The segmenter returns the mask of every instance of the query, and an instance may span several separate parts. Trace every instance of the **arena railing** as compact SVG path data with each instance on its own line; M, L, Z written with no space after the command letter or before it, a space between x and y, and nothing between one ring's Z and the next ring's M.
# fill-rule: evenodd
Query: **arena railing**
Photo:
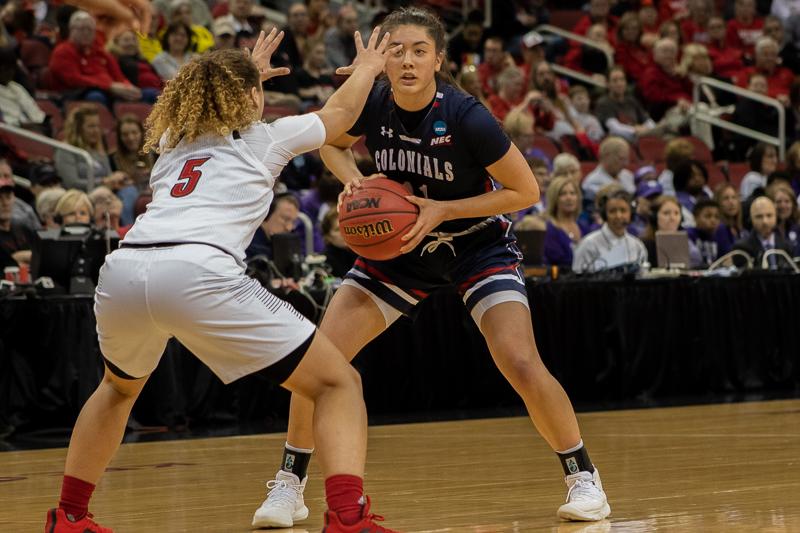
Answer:
M0 122L0 131L4 132L10 136L12 144L15 138L22 138L28 142L40 143L54 149L58 149L75 154L81 157L86 161L88 169L87 180L87 192L92 190L95 186L94 165L94 161L91 156L87 151L68 144L34 132L19 128ZM29 151L27 146L17 146L24 151Z
M761 142L767 143L777 147L780 162L785 160L785 109L779 100L755 92L732 84L726 83L710 77L702 76L695 80L693 92L694 110L692 118ZM747 98L774 108L778 111L778 135L774 136L765 134L713 115L707 111L700 109L700 93L701 85L732 93L740 97Z
M551 68L554 72L562 76L567 77L605 89L607 86L606 80L597 79L589 75L583 73L555 63L551 63Z

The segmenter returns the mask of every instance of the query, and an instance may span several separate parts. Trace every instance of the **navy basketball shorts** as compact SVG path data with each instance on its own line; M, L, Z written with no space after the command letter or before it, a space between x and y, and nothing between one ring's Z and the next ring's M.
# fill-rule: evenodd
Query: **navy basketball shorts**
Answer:
M100 348L110 370L119 377L131 379L149 375L156 367L170 338L175 337L226 384L258 370L274 382L281 383L291 375L310 345L317 328L289 304L270 293L255 280L245 275L244 270L232 256L214 247L200 244L183 244L175 246L136 249L123 247L106 257L95 294L95 310Z
M415 250L389 261L374 261L359 257L353 267L346 275L343 284L355 287L365 292L378 305L388 326L402 315L413 316L415 306L435 290L450 286L456 287L473 319L480 329L483 315L490 308L503 302L518 302L529 307L523 270L520 265L522 256L507 221L500 219L491 222L485 227L472 233L443 240L430 235L425 237Z

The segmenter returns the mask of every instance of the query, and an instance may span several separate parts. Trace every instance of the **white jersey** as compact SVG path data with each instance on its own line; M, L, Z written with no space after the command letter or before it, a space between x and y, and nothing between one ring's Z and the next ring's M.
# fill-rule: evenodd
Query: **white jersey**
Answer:
M150 182L153 192L153 198L145 213L140 216L122 241L129 244L200 243L212 245L232 255L240 265L244 265L245 251L260 224L264 221L273 197L274 182L285 165L295 156L319 148L324 142L326 134L324 126L318 115L312 114L282 118L270 124L256 123L234 135L223 137L209 135L188 143L182 141L174 148L161 155L153 168Z

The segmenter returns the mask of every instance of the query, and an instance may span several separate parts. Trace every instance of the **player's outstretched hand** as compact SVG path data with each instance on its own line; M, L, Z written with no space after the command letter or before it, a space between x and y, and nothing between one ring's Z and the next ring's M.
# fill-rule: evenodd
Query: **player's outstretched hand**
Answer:
M376 173L365 177L361 176L352 178L352 180L345 184L344 189L338 196L337 209L340 207L346 197L351 196L358 189L362 187L365 181L377 178L387 178L386 174Z
M98 28L104 32L108 40L112 40L116 35L128 29L132 29L146 35L149 31L152 13L152 9L149 0L66 0L65 3L75 6L88 12L96 18Z
M270 64L271 57L284 37L284 31L278 32L276 28L273 28L268 35L261 31L251 53L250 51L251 58L256 65L261 75L262 82L277 76L286 75L290 74L290 69L286 67L272 68Z
M357 54L352 64L346 67L340 67L336 69L336 74L341 75L349 75L353 73L356 68L372 68L376 76L382 72L385 66L386 61L391 53L400 49L402 45L398 45L388 50L388 46L390 35L387 31L378 43L378 38L380 34L380 27L378 26L373 30L366 48L364 47L360 32L356 31L354 37Z
M409 195L405 198L410 202L418 206L420 210L416 223L401 239L408 242L400 250L401 253L407 253L415 249L426 235L447 219L447 213L444 202Z

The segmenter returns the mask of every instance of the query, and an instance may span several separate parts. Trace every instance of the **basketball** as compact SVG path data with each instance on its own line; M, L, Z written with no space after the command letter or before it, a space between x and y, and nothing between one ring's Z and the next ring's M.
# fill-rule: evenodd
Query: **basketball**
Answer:
M406 243L400 238L407 233L416 222L419 210L417 206L409 202L405 197L411 193L399 183L385 178L377 178L363 182L363 187L357 190L352 196L346 197L339 208L339 222L340 230L345 241L352 250L364 258L375 260L387 260L400 256L400 248Z

